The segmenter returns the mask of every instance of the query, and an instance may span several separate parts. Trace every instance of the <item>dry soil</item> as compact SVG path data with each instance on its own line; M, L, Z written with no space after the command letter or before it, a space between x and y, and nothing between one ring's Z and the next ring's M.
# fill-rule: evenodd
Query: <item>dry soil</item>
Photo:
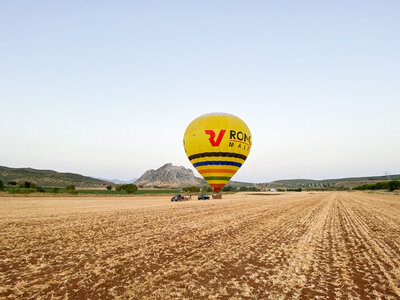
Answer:
M132 299L291 299L295 298L344 299L400 299L400 196L371 194L358 192L335 192L329 193L291 193L274 195L240 194L225 195L223 200L170 202L170 196L142 197L69 197L65 198L13 197L0 197L0 298L13 299L81 299L109 299L113 298Z

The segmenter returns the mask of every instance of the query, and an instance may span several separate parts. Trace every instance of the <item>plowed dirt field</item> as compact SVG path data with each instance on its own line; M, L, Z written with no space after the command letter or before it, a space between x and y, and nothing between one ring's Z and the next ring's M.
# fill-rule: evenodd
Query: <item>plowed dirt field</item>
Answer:
M132 299L271 299L315 298L324 299L400 299L400 196L352 192L332 193L291 193L275 195L236 194L224 196L223 200L171 202L169 197L75 197L59 198L17 197L0 197L0 298L11 299L88 299L109 299L113 298Z

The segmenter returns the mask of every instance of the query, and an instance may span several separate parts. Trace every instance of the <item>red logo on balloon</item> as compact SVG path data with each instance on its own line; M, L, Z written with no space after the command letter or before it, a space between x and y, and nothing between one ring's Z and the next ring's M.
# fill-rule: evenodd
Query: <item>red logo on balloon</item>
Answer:
M216 140L215 139L216 134L215 134L214 130L205 130L205 133L210 136L209 139L210 142L213 147L219 146L226 131L225 129L220 130L220 131Z

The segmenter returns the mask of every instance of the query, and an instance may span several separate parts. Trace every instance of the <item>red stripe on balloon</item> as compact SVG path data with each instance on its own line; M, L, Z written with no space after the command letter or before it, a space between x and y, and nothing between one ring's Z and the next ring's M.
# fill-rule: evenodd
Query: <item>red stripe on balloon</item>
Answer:
M210 184L210 185L213 189L214 192L218 192L221 188L225 186L225 184Z
M225 169L205 169L201 170L198 170L200 174L211 173L224 173L235 174L237 170Z

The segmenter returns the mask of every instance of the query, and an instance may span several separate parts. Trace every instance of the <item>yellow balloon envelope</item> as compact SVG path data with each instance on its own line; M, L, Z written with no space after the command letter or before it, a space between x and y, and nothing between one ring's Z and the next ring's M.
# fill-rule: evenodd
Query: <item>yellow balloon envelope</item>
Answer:
M224 113L210 113L199 117L192 121L187 128L184 137L184 145L186 154L193 165L211 187L216 192L223 188L242 165L248 156L252 143L250 130L244 122L239 118L233 115Z

